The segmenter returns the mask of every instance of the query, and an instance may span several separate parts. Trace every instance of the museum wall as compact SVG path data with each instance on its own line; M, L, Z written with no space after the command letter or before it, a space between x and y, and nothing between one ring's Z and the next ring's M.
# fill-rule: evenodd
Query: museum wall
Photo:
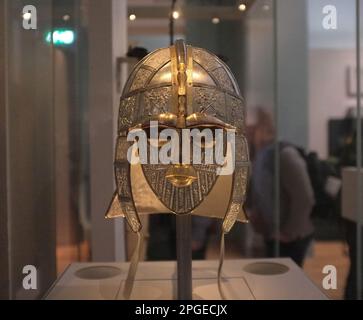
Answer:
M273 112L274 100L274 89L273 84L274 78L273 74L274 70L273 47L273 22L272 11L266 12L257 12L254 6L248 14L246 25L246 39L245 85L245 99L248 107L247 122L252 125L255 121L255 108L261 107Z
M355 69L355 49L311 49L309 57L309 73L310 71L309 92L309 149L317 151L322 158L328 157L328 121L331 119L340 119L344 118L348 110L356 107L356 100L355 96L349 97L347 93L348 69L353 73ZM355 77L352 77L351 87L355 92Z
M115 189L112 164L114 159L114 142L116 135L116 127L119 102L121 92L116 89L117 77L120 77L122 88L124 76L117 74L116 58L124 56L127 50L126 3L115 0L110 0L102 2L95 0L84 0L87 9L89 57L89 78L88 82L89 94L89 102L90 184L91 229L92 235L91 244L93 261L112 261L125 259L125 246L123 220L106 220L104 216Z
M355 40L355 0L340 1L336 0L331 1L323 0L309 0L308 6L309 34L309 149L316 150L322 158L328 157L328 121L332 119L340 119L344 118L348 110L356 107L356 96L348 92L356 92L355 83L356 79L355 74L356 57ZM330 30L324 29L321 22L323 17L322 8L326 5L334 5L337 9L337 28Z
M256 107L266 109L274 114L276 110L274 104L276 94L277 95L279 123L278 132L280 139L287 140L301 146L306 146L308 134L308 49L307 26L307 15L301 13L306 13L307 7L307 1L280 0L277 4L276 12L277 18L277 39L274 35L273 11L272 2L268 10L263 9L264 1L257 1L249 14L247 21L247 56L246 67L247 71L245 83L247 88L245 94L250 118L248 122L253 122ZM277 53L277 61L274 57L275 48ZM274 84L277 78L277 87ZM277 62L276 68L273 66ZM276 88L278 92L274 93Z
M280 119L279 134L282 139L290 138L290 141L316 151L322 158L326 158L328 154L328 120L335 118L343 118L349 108L354 107L356 103L354 97L348 95L347 88L350 73L350 85L354 86L355 45L354 30L354 16L355 4L353 0L349 0L345 2L321 0L298 1L289 9L289 3L278 2L277 13L280 17L278 21L278 36L279 68L277 76L279 80L279 111ZM245 94L248 109L248 122L253 124L256 107L265 108L273 113L274 103L274 61L273 54L274 46L272 10L264 12L261 8L262 1L258 1L249 13L246 24L247 40ZM339 24L337 30L328 31L323 29L321 22L323 17L322 8L327 4L332 4L337 6ZM305 15L300 14L305 11Z

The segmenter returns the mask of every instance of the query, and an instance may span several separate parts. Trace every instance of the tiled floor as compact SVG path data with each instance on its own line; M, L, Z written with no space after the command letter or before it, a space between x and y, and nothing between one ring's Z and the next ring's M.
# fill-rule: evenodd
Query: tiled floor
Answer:
M305 272L320 289L331 299L343 299L346 278L349 266L349 261L345 247L342 242L316 242L313 246L311 256L306 259L304 267ZM322 281L326 274L321 273L325 265L332 265L336 267L337 273L337 290L324 290L322 286Z

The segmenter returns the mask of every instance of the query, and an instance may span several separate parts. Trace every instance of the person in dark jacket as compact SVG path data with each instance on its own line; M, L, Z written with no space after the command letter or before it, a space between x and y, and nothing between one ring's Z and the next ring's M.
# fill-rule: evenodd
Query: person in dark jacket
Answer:
M255 155L252 168L251 205L251 221L255 230L263 235L266 247L266 255L270 257L275 256L275 243L278 242L280 256L291 258L301 267L313 235L313 225L310 217L314 202L314 195L305 161L298 151L292 144L280 142L277 149L273 143L274 133L272 121L264 111L260 110L255 131ZM274 163L276 148L279 153L280 182L279 199L279 227L275 228L276 215L274 211L275 189L275 167Z

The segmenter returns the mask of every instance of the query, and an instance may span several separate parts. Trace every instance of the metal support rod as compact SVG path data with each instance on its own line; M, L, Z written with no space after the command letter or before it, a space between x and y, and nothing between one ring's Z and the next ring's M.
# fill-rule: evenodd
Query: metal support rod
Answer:
M182 215L176 215L176 231L177 235L176 239L177 255L177 296L178 300L192 300L192 259L191 236L191 214L184 214Z
M170 45L173 45L174 43L174 20L173 13L175 8L176 2L178 0L172 0L171 3L171 9L169 15L169 29Z
M274 212L274 220L273 225L275 238L274 247L274 253L275 257L280 257L280 242L278 241L280 233L280 149L279 145L280 141L280 137L279 133L280 131L279 114L280 105L279 96L279 52L278 48L279 44L278 33L278 13L277 0L274 0L273 5L273 36L274 44L273 51L274 67L273 71L274 81L273 87L274 93L274 109L275 123L274 152Z

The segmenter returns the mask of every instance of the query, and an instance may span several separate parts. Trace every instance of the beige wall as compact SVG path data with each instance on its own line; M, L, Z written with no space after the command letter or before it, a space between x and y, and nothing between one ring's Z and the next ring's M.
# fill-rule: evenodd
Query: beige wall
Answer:
M97 261L112 261L125 259L125 236L123 219L105 219L104 216L115 189L113 166L117 118L120 95L117 91L116 84L116 58L126 55L127 49L127 30L126 26L127 18L126 1L110 0L101 1L97 0L83 0L88 11L89 43L89 126L90 152L90 187L91 193L90 198L91 204L92 260Z
M357 106L355 97L348 97L346 90L346 68L349 66L354 74L355 70L355 49L311 49L309 59L309 119L309 148L318 152L323 159L328 156L328 120L334 118L343 118L348 108ZM355 91L355 83L353 82L352 86Z

